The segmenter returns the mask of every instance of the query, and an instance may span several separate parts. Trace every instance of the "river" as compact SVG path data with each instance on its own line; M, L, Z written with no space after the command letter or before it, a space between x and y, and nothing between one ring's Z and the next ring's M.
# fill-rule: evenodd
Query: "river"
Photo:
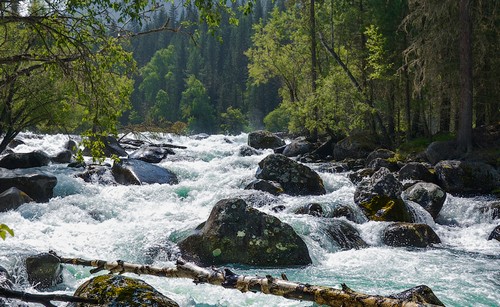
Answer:
M248 141L246 133L236 136L214 135L200 141L189 137L158 134L139 135L159 143L169 143L186 146L188 149L175 149L176 154L168 157L158 164L176 173L179 178L179 185L112 186L87 183L73 175L77 172L63 164L54 164L40 168L55 175L58 179L53 198L47 203L28 203L13 211L0 213L0 221L14 229L16 235L0 242L0 262L14 277L19 288L36 293L27 283L23 263L25 256L52 250L64 257L80 257L88 259L122 260L135 263L146 263L158 266L172 266L172 255L175 251L175 243L207 218L213 205L221 199L236 197L253 197L255 203L260 203L259 209L291 225L307 244L314 264L299 268L275 268L259 269L240 266L232 267L239 274L264 276L268 274L278 276L283 272L293 281L339 288L343 282L355 291L385 295L402 291L421 284L428 285L446 306L500 306L500 242L486 239L499 222L476 209L493 200L487 197L465 198L448 196L436 224L423 213L420 218L428 222L443 242L433 248L415 249L387 247L381 242L380 235L387 223L377 222L352 223L370 247L365 249L341 251L337 246L328 242L319 225L321 218L293 213L299 206L313 202L320 203L327 212L342 204L351 207L360 221L365 219L352 200L355 188L344 173L319 172L327 191L327 195L294 197L288 196L272 196L242 189L254 178L258 162L272 151L264 151L259 155L241 157L237 150ZM264 294L244 293L209 285L196 285L190 280L140 276L144 280L183 306L314 306L309 302L293 301ZM15 152L27 152L38 149L53 155L61 151L68 138L64 135L39 135L24 132L18 137L26 143L15 148ZM91 276L89 268L64 266L64 283L52 289L49 293L72 294L77 287ZM277 213L271 209L278 205L284 205L286 209ZM319 166L312 163L311 168L319 170Z

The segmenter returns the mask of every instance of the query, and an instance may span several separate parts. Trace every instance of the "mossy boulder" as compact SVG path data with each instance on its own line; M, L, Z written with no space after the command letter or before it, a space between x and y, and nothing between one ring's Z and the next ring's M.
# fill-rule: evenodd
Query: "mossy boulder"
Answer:
M382 238L383 243L390 246L399 247L427 247L433 244L437 244L441 243L441 240L431 227L427 224L409 223L395 223L390 225L384 230Z
M0 159L0 167L8 169L27 168L39 167L48 165L50 162L50 158L45 152L39 151L34 151L27 153L11 153L7 155Z
M500 175L494 167L488 164L481 162L450 160L444 160L435 165L435 169L438 180L438 184L447 192L456 195L470 195L487 194L492 192L496 189L500 188Z
M284 193L284 190L281 185L277 182L259 179L257 179L248 184L245 188L246 190L250 190L250 189L262 191L267 192L273 195L279 195Z
M194 234L179 242L179 248L185 258L205 266L212 265L221 265L229 263L243 264L254 266L277 266L306 265L312 263L307 248L304 242L295 232L291 226L282 222L277 218L250 207L242 199L226 199L218 202L213 208L209 217L202 227Z
M287 156L288 157L294 157L308 153L312 150L314 146L304 138L299 138L297 139L292 141L291 143L287 144L283 151L283 155Z
M286 194L297 196L298 195L321 195L326 193L322 180L318 174L307 166L292 160L280 154L271 154L259 162L259 168L257 171L256 177L259 179L269 180L277 182L282 186Z
M369 178L364 178L357 187L354 194L354 200L357 205L361 207L366 216L371 220L380 221L389 221L412 222L412 217L408 208L401 197L402 185L387 168L381 168Z
M436 141L431 143L426 149L425 154L428 161L433 165L440 161L445 160L455 159L462 155L457 149L457 145L456 141L453 140L449 141Z
M396 161L389 159L380 158L376 158L367 163L367 167L376 170L380 169L380 168L384 167L388 169L392 172L397 172L400 168L400 166L397 161Z
M272 149L284 146L286 145L284 141L280 138L269 131L260 130L249 133L248 138L248 145L254 148L259 149Z
M405 190L404 194L405 194L406 199L413 201L417 203L430 213L431 216L435 219L441 210L446 199L446 192L437 185L432 183L423 182L419 182Z
M383 159L385 160L390 159L395 157L396 153L390 150L386 149L378 149L370 153L366 159L366 163L367 165L374 160L378 158Z
M74 294L75 296L97 300L100 306L129 307L145 307L149 306L164 307L176 307L180 306L176 302L165 296L144 281L120 275L101 275L88 280L77 289ZM97 306L92 304L76 303L71 306L78 307L86 307Z
M27 274L29 283L33 286L39 290L42 290L50 288L62 282L63 281L62 272L62 265L57 257L49 253L43 253L27 257L25 261L26 269Z

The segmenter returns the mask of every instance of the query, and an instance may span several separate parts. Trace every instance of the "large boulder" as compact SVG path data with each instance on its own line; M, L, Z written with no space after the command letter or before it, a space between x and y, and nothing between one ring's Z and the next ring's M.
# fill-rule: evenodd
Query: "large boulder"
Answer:
M111 157L113 156L124 157L128 155L124 148L122 147L116 138L115 138L111 136L107 136L105 137L100 137L99 140L103 143L104 147L103 146L102 151L105 157ZM90 149L86 147L83 151L83 155L91 156L92 154Z
M294 157L308 153L312 150L313 146L313 145L304 138L299 138L295 140L294 140L290 143L286 145L283 151L283 155L287 156L288 157Z
M262 154L263 153L258 150L257 150L254 148L247 145L241 145L238 151L239 156L245 157Z
M248 145L254 148L259 149L272 149L280 147L285 145L285 141L280 138L269 131L260 130L249 133L248 138Z
M42 290L50 288L60 283L62 283L63 279L62 274L62 266L59 259L55 256L49 253L43 253L28 257L25 261L27 274L29 283L37 289Z
M245 189L247 190L251 189L256 190L267 192L273 195L279 195L284 193L284 191L280 184L276 182L272 181L264 180L260 179L256 179L246 186Z
M259 162L259 168L257 171L256 177L259 179L269 180L278 182L283 188L286 194L293 195L321 195L326 193L322 180L319 175L308 167L292 160L280 154L271 154Z
M378 158L373 158L368 164L367 162L367 167L376 170L374 171L378 170L383 167L388 169L392 172L397 172L400 168L398 162L390 159Z
M399 247L426 247L435 244L441 243L441 240L431 227L427 224L409 223L395 223L388 226L384 231L382 237L383 243L390 246Z
M93 278L85 282L75 291L74 296L93 299L99 302L99 306L108 306L123 307L127 306L134 307L146 307L150 306L165 307L179 307L177 303L164 295L142 280L137 279L120 275L102 275ZM79 307L90 307L97 305L82 303L75 303L70 306Z
M399 180L423 181L426 182L436 182L436 177L423 163L417 162L410 162L406 164L399 170L398 175Z
M406 199L413 201L417 203L430 213L431 216L435 219L441 210L446 199L446 192L437 185L432 183L423 182L419 182L406 189L404 192Z
M365 178L360 182L355 191L354 198L355 203L359 206L370 220L381 221L389 221L412 222L412 217L408 208L401 197L402 185L389 170L385 168L381 168L369 178Z
M446 192L457 195L469 195L486 194L490 193L494 190L500 188L500 175L494 167L488 164L481 162L450 160L446 160L440 162L435 165L435 169L438 180L438 183Z
M425 154L429 162L433 165L443 160L455 159L462 155L457 150L457 145L456 141L452 140L453 141L436 141L431 143L426 149Z
M28 168L45 166L50 163L50 157L45 153L41 151L35 151L27 153L11 153L3 157L0 161L0 166L7 169Z
M112 168L112 173L116 181L121 184L128 185L139 185L144 183L151 184L157 183L162 184L178 184L178 179L176 174L164 168L140 160L132 159L123 159L119 162L115 162Z
M355 135L349 136L340 141L335 144L333 153L334 155L334 159L338 161L350 158L352 159L365 158L379 146L375 140L373 136L362 134L357 134Z
M366 159L366 164L368 164L374 160L378 158L386 160L386 159L390 159L395 157L396 153L390 150L386 149L377 149L369 154Z
M22 174L15 171L4 170L0 169L0 192L4 192L10 188L14 187L26 193L30 197L37 202L46 202L53 197L53 190L57 183L57 178L54 176L43 172Z
M180 250L186 258L206 266L233 263L257 266L277 266L306 265L312 263L307 248L304 242L295 232L291 226L282 222L274 216L268 215L254 208L250 207L241 199L226 199L218 202L214 207L208 219L200 230L179 243Z
M31 202L34 200L24 192L15 187L12 187L0 194L0 212L4 212L17 209L20 206L25 203Z
M72 159L73 155L73 153L71 150L65 149L67 150L64 150L55 155L56 156L51 157L51 161L55 163L70 163Z
M157 146L144 146L131 153L129 156L130 159L135 159L150 163L158 163L164 159L168 155L174 155L175 153L174 151L168 148Z

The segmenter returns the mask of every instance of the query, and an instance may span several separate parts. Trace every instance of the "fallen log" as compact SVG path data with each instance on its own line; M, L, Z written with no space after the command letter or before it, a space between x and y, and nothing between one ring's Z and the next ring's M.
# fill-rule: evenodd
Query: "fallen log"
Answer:
M391 307L444 306L428 286L419 286L398 294L390 296L384 296L364 294L354 291L342 283L342 289L320 286L288 281L284 273L280 279L268 275L264 277L239 275L227 269L205 268L178 258L175 267L158 267L128 263L121 261L87 260L79 258L62 258L52 252L53 255L59 258L61 263L68 264L95 267L89 272L94 273L104 270L114 273L133 273L138 275L145 274L163 277L192 279L194 283L206 283L245 292L249 291L275 295L290 299L309 301L319 304L338 307L361 306L366 307L370 306Z
M72 302L78 303L99 304L96 300L74 296L53 294L34 294L21 291L13 290L2 287L0 287L0 297L11 299L15 299L20 300L25 302L38 303L43 305L47 307L56 307L56 305L52 304L51 301Z

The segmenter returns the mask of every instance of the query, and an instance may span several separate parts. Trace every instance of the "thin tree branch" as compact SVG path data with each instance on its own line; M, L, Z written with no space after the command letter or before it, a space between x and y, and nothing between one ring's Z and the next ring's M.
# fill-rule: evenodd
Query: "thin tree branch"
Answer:
M51 301L57 301L70 302L81 303L96 304L100 303L97 300L67 295L49 294L34 294L21 291L18 291L0 287L0 297L20 300L25 302L38 303L48 307L55 307L56 305L52 304Z

